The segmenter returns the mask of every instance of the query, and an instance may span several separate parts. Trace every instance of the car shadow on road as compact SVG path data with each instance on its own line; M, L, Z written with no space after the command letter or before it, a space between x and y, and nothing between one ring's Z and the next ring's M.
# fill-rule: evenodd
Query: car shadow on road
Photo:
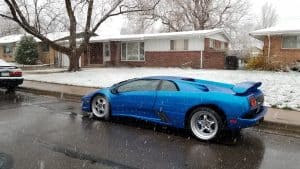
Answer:
M128 117L114 117L112 118L108 121L104 121L100 119L96 118L92 118L85 116L84 115L83 120L84 121L89 121L93 120L100 121L107 123L111 123L124 125L137 128L140 129L152 130L152 131L180 137L187 139L192 139L196 140L198 139L194 138L192 134L189 130L185 129L181 129L168 126L165 126L151 122L146 121ZM239 143L242 138L242 134L239 132L224 131L220 137L212 141L206 141L198 140L199 141L207 143L218 144L228 145L233 146L239 144Z

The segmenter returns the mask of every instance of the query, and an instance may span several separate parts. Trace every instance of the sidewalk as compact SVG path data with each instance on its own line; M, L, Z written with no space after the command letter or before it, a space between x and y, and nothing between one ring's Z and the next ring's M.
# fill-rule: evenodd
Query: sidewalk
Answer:
M76 86L68 85L64 85L52 83L46 83L42 82L32 81L25 80L21 86L19 86L19 88L21 91L25 91L32 92L38 94L45 95L49 95L61 98L61 99L65 99L72 100L80 102L81 97L88 93L96 90L100 88L95 88Z
M18 88L22 91L26 91L33 92L39 94L51 95L54 96L59 97L63 99L69 99L74 100L79 102L81 97L86 94L93 91L97 90L97 88L93 88L77 86L66 85L51 83L38 82L34 81L29 81L25 80L23 84ZM269 128L273 128L286 130L294 132L300 133L300 112L280 109L269 108L264 120L263 126Z

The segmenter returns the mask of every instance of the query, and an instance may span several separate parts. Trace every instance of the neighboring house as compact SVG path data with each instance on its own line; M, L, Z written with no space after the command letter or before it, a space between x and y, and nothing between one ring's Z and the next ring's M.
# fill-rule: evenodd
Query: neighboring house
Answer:
M95 36L91 38L90 43L85 51L81 56L80 61L80 66L87 67L119 66L154 67L187 67L213 69L223 69L225 62L225 56L229 46L230 38L222 29L214 29L210 30L206 30L168 33L146 34L126 35L122 35L106 37L100 36ZM54 64L59 67L65 67L69 66L69 60L68 56L52 49L47 45L43 44L40 40L36 40L39 44L39 59L45 64ZM10 37L9 36L0 38L0 58L10 61L14 61L14 51L18 43L23 35L14 35ZM58 33L52 33L45 35L50 39L59 43L66 43L69 32L60 32ZM77 37L81 37L80 33Z
M13 35L2 37L0 39L0 59L2 59L11 62L11 61L15 61L15 57L14 56L16 49L17 45L16 42L18 42L21 38L24 35L19 34L17 35Z
M264 42L263 52L263 56L264 56L270 59L270 60L273 65L282 66L290 65L298 61L300 61L300 28L273 27L269 28L255 31L250 33L251 36Z
M15 61L15 52L18 44L23 36L28 34L16 34L18 35L13 35L2 37L0 39L0 59L3 59L7 61ZM46 44L40 41L40 40L36 38L34 39L38 42L38 46L39 60L44 64L48 64L52 65L56 63L58 59L57 57L61 54L50 47ZM69 32L53 32L55 33L50 33L46 35L44 35L48 38L53 41L58 41L64 39L69 36Z
M91 38L87 52L81 57L81 65L86 66L132 66L143 67L141 66L150 67L182 67L203 68L224 69L225 55L227 51L230 40L229 36L221 29L214 29L212 30L189 31L185 32L162 33L152 34L122 35L107 37L96 36Z

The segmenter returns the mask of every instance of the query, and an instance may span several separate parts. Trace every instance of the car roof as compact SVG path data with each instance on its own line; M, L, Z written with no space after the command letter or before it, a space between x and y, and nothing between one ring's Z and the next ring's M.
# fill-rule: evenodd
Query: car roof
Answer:
M195 81L195 79L186 77L174 76L148 76L150 77L139 78L142 79L152 79L167 80L171 80L173 81L176 80L174 81L178 80L193 81Z

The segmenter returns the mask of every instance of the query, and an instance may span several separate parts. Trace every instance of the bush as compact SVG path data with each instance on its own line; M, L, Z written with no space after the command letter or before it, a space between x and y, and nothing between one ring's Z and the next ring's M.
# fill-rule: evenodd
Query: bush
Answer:
M37 59L38 59L38 51L37 44L33 37L31 36L23 36L21 39L20 43L19 43L16 51L16 55L15 59L17 63L22 64L31 65L35 64Z
M261 56L256 56L258 57L251 57L248 59L247 60L246 67L247 69L262 70L266 68L266 63L265 58Z
M267 58L266 57L262 55L258 55L257 57L249 57L246 62L246 68L252 70L260 70L277 71L286 71L287 66L282 65L282 63L274 61L271 61L267 62Z

